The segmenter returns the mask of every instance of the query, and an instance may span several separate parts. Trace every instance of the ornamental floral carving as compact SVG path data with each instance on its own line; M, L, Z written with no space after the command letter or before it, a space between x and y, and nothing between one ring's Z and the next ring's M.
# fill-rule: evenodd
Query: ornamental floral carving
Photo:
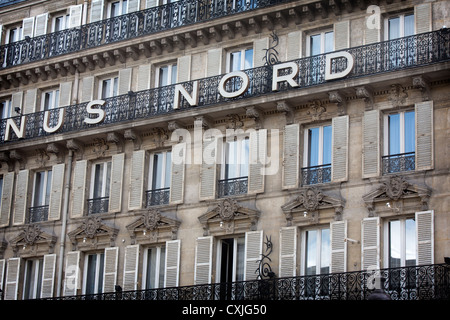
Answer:
M395 176L383 183L383 187L385 192L386 192L386 196L393 200L397 200L401 198L405 193L406 192L409 185L409 183L399 176Z
M235 212L238 210L238 205L236 201L236 200L227 198L222 201L218 204L217 211L222 221L229 221L234 219Z
M161 215L159 211L154 209L149 209L147 212L142 215L142 221L146 229L152 231L156 229L161 219Z
M96 235L101 226L101 218L97 217L89 217L83 222L82 227L82 229L87 237L92 238Z
M311 187L302 191L298 197L297 196L297 201L302 204L307 211L316 211L318 208L321 201L323 200L324 196L320 190L316 188L312 187Z

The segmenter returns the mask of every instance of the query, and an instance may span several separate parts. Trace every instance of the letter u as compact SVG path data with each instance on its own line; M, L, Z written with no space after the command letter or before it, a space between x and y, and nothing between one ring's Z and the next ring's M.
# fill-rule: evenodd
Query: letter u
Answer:
M45 111L44 116L44 121L43 125L44 129L47 133L53 133L59 130L64 123L65 115L65 108L59 108L59 111L58 122L55 126L51 128L49 125L49 117L50 111Z

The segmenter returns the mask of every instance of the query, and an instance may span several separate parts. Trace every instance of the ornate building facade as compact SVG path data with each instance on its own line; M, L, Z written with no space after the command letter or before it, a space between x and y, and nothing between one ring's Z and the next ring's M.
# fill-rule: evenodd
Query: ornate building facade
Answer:
M127 292L144 292L149 299L181 297L164 295L172 288L223 285L191 299L247 299L251 291L232 291L231 286L265 278L298 281L282 294L294 299L334 298L330 276L373 270L391 270L383 288L395 299L440 298L444 293L437 278L419 281L418 265L437 269L450 254L449 225L450 32L449 1L422 2L389 0L371 1L329 0L325 1L249 0L174 1L164 0L14 0L0 3L1 44L0 49L0 286L4 299L36 299ZM348 279L338 298L361 299L370 283L363 281L354 287ZM402 268L412 268L414 275L394 278Z

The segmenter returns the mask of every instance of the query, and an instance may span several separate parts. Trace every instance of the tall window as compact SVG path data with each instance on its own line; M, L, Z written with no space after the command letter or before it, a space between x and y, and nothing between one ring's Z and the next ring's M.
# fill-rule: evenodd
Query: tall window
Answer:
M156 246L158 247L149 248L147 251L147 259L145 269L145 289L149 289L162 288L164 287L165 267L165 255L166 253L165 246Z
M94 254L90 254L86 255L85 259L84 282L84 294L95 294L102 293L103 287L104 262L104 253L96 253Z
M241 299L244 297L236 296L237 292L227 285L233 282L244 280L245 249L245 237L236 237L232 238L220 239L217 245L217 277L221 282L220 293L221 299Z
M111 18L119 16L127 13L127 0L121 0L119 1L114 1L109 4L109 11L108 18Z
M386 19L387 27L387 40L391 40L412 35L416 34L415 33L414 18L414 13L404 14Z
M171 64L159 67L156 72L156 87L161 87L169 85L175 84L177 79L177 64L173 63L175 64Z
M111 78L105 79L100 82L100 93L101 99L106 99L112 97L117 96L118 92L118 77L115 77Z
M56 108L58 108L59 102L59 93L60 95L59 89L55 89L53 90L49 90L42 93L42 103L41 110L43 111L50 110Z
M9 29L7 33L7 37L5 41L6 43L7 44L8 44L22 40L23 35L23 31L21 25L20 27L18 26L19 27L14 27Z
M111 160L106 162L98 163L93 165L92 170L91 179L90 198L88 201L88 214L99 213L103 213L108 211L109 207L110 179L111 181Z
M154 153L150 159L149 176L149 188L147 192L147 206L165 204L169 202L170 189L171 175L171 151L167 151L163 152Z
M304 264L304 274L308 276L324 274L328 274L330 271L331 247L330 242L330 228L318 228L320 229L309 230L305 231L304 239L305 237ZM319 278L315 281L308 281L306 288L306 296L320 295L319 296L328 294L328 287L327 278Z
M23 299L36 299L40 298L42 281L43 265L43 258L38 259L30 259L25 261L25 270L23 294Z
M53 18L52 28L52 32L56 32L64 30L68 28L69 24L70 15L68 14L61 14L59 15L58 15Z
M384 122L384 133L385 137L384 146L383 169L383 173L390 173L414 170L415 168L415 111L404 111L385 115Z
M332 142L332 125L326 125L305 129L304 153L304 166L302 169L302 184L306 185L320 183L331 182L331 164Z
M253 67L253 49L251 48L248 48L244 49L236 50L229 52L228 57L228 63L227 68L228 72L230 72L248 69Z
M32 197L32 205L29 210L29 219L30 223L42 221L46 221L48 218L48 208L51 190L52 170L36 172L34 176L33 192Z
M248 185L249 155L249 141L248 137L236 137L235 141L224 141L224 149L221 170L221 179L219 182L219 196L226 196L247 193Z
M332 31L326 31L319 33L310 35L308 43L309 47L307 48L309 51L309 55L312 56L326 53L331 52L334 50L334 32Z
M11 100L9 99L4 99L6 100L0 101L0 115L1 119L5 119L11 117L12 107Z
M414 218L409 218L407 219L402 219L392 220L388 222L388 253L389 257L388 259L389 267L392 268L408 266L415 266L417 257L416 248L416 223Z
M394 41L389 44L389 67L393 68L405 65L413 64L415 61L417 44L406 39ZM385 20L386 40L393 40L413 35L415 34L414 14L404 14L392 17Z

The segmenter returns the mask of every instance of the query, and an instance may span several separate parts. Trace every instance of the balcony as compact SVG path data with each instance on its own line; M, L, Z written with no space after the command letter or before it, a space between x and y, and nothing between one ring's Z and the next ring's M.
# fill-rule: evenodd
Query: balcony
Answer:
M331 164L324 164L326 165L322 165L307 167L301 169L302 173L302 185L309 185L321 183L326 183L331 181Z
M40 206L30 207L28 211L27 223L34 223L38 222L47 221L48 219L49 206L47 205L43 205L45 206Z
M240 178L235 178L219 180L218 185L218 194L219 198L243 194L247 194L248 190L248 177L238 177Z
M152 206L159 205L164 205L169 203L170 197L170 186L169 188L165 188L150 190L146 191L146 207L148 208Z
M109 197L103 197L99 198L87 199L88 209L88 215L101 213L105 213L109 211Z
M415 152L411 152L407 153L399 154L383 156L382 159L382 173L385 174L395 173L407 171L415 171Z
M227 283L219 283L167 288L106 293L90 295L84 295L48 298L48 300L368 300L375 287L376 280L382 279L384 292L393 300L450 300L450 264L435 264L431 265L413 266L398 268L382 269L375 271L363 271L283 278L277 278Z
M198 101L195 108L199 109L227 102L263 96L269 99L270 95L284 91L300 90L304 88L318 86L329 82L325 79L326 55L317 55L292 61L298 68L299 72L292 79L298 86L293 87L286 81L278 83L277 89L273 89L272 84L274 73L273 66L264 66L243 71L248 80L248 88L252 88L232 98L224 97L219 90L219 86L224 75L219 75L188 82L140 91L105 99L103 104L99 106L105 113L105 117L95 124L88 124L84 119L93 118L98 114L87 112L88 103L84 103L0 120L0 144L9 141L42 137L58 133L81 132L89 129L128 121L132 121L180 112L193 108L184 96L180 95L179 105L174 105L176 86L181 84L188 93L198 90ZM345 78L332 80L333 82L363 77L435 64L450 61L450 28L363 46L351 48L346 51L352 55L354 60L353 68ZM347 60L343 57L330 60L332 73L339 73L347 68ZM21 136L17 137L16 130L11 129L11 121L15 124ZM279 71L279 76L290 71L288 69ZM11 135L5 140L7 128ZM238 78L240 82L239 87L243 85L243 78ZM44 124L53 130L44 130ZM235 77L230 77L236 85ZM412 49L416 54L411 55ZM396 59L394 64L392 58ZM22 123L23 118L26 122Z

